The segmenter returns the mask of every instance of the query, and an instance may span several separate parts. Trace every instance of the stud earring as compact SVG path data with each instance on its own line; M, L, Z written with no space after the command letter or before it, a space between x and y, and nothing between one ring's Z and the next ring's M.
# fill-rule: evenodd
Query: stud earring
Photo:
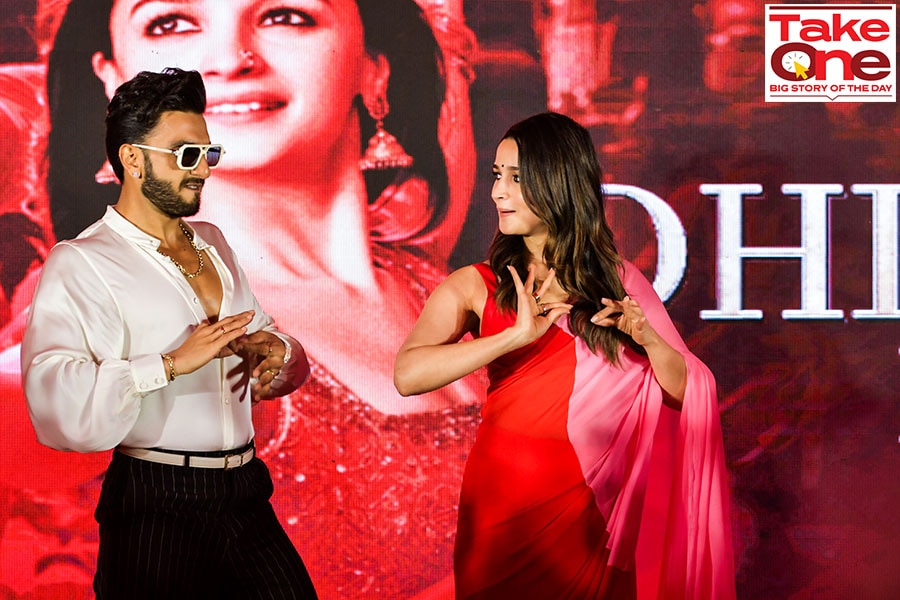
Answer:
M134 170L133 175L135 178L139 178L140 177L140 173L139 171L135 171Z
M389 107L386 98L380 94L375 101L375 107L366 106L370 115L376 122L376 131L369 141L366 149L359 163L359 169L364 170L382 170L398 168L409 168L413 163L413 159L405 150L396 138L385 130L383 122L389 111Z

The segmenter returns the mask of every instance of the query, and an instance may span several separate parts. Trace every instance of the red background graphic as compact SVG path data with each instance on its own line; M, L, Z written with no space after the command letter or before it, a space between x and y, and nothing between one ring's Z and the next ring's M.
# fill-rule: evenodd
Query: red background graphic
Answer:
M686 269L666 304L681 334L717 377L730 481L738 598L900 598L900 409L900 315L858 320L851 311L875 306L873 273L873 232L899 223L873 222L873 197L850 191L854 184L891 184L900 189L900 120L895 103L764 103L763 1L554 0L421 0L444 54L453 125L445 113L440 134L449 185L449 206L433 237L405 245L393 242L416 223L402 204L380 209L381 198L369 198L372 260L382 301L409 312L402 318L369 321L353 311L367 296L330 300L337 286L323 282L320 297L303 280L309 273L278 273L269 257L255 257L255 238L239 222L215 216L233 213L260 227L288 218L262 214L257 196L216 198L213 182L203 199L243 260L261 303L286 330L311 347L319 378L293 399L257 406L257 435L276 483L275 505L324 598L447 598L460 473L478 421L480 381L432 400L376 401L366 395L391 377L387 353L401 341L428 291L452 268L483 260L496 225L490 169L498 139L513 122L549 108L570 115L591 130L608 184L637 186L663 199L676 213L686 236ZM7 0L0 8L0 425L5 456L0 465L0 598L89 598L98 536L92 514L108 453L81 456L40 447L28 420L20 383L18 351L24 316L41 262L56 240L48 198L49 106L68 99L47 97L47 60L65 0ZM784 319L781 311L801 308L802 260L795 258L743 259L742 307L764 311L761 320L703 320L699 312L720 307L717 235L741 235L744 247L796 247L805 243L798 196L781 190L791 184L836 184L844 190L828 198L826 226L827 308L845 311L840 319ZM657 233L647 213L633 199L614 197L607 204L620 251L653 279L658 263ZM700 193L702 184L758 184L763 193L742 200L743 231L720 231L716 197ZM65 150L101 167L103 123L87 112L79 132L54 129ZM210 135L230 150L210 182L229 180L228 161L251 160L239 137L219 141L216 118L210 118ZM66 224L79 229L100 217L96 203L65 214ZM323 329L353 347L342 352L315 352ZM294 244L317 245L317 231L276 240L290 255ZM292 169L337 177L324 155L319 164L298 161ZM261 199L277 177L263 166L253 172ZM313 117L327 107L316 105L299 138L319 128ZM897 239L888 258L897 286ZM319 1L284 1L285 6L316 6ZM203 57L183 66L204 71ZM211 8L212 0L197 0L192 6ZM103 88L89 76L84 86ZM85 29L85 42L98 34Z

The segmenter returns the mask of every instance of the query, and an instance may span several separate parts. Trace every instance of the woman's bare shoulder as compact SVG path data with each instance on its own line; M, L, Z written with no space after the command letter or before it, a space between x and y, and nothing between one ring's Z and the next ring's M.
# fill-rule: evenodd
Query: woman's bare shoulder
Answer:
M468 289L483 289L486 287L485 280L486 274L490 272L490 268L486 262L484 263L472 264L461 267L452 272L448 277L446 281L453 286L462 286Z
M461 305L471 310L483 306L487 293L487 287L481 267L474 265L466 265L455 270L440 284L433 295L438 297L447 298L451 297L455 298L457 305Z

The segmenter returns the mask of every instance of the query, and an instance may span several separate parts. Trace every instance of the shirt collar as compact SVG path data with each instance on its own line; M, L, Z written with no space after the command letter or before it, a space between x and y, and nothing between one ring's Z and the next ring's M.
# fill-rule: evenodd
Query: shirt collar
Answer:
M157 250L161 243L159 239L143 231L119 213L112 205L108 206L102 220L108 226L124 238L137 245L149 248L153 250ZM194 232L194 242L198 249L202 250L210 246L200 235L196 229L188 223L189 229Z

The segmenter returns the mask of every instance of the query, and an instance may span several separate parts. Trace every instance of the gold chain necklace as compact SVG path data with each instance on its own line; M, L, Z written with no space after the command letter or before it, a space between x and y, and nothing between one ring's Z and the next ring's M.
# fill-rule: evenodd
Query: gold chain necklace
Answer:
M178 261L176 261L173 257L162 252L161 250L157 249L158 252L169 259L179 270L183 275L189 279L192 279L200 275L204 266L204 262L202 253L195 244L193 239L181 221L179 221L180 228L195 252L197 256L199 265L196 271L190 274Z

